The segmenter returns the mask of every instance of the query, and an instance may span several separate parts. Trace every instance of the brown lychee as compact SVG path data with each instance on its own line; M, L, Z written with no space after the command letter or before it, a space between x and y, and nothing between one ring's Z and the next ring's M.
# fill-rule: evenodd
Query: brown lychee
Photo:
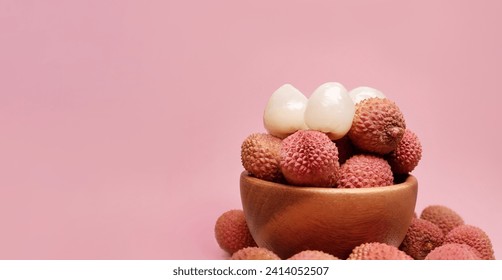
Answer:
M494 254L493 247L491 241L488 236L484 231L477 227L469 225L461 225L451 230L446 236L444 242L445 244L452 243L465 244L470 246L478 252L481 259L487 260L491 260L495 259Z
M442 244L444 239L444 235L440 228L434 224L428 221L415 218L413 218L405 236L405 237L400 246L399 249L403 251L413 258L418 260L422 260L434 249Z
M248 247L240 250L236 252L232 255L230 259L233 260L280 260L280 259L276 254L269 250L265 248L255 247Z
M447 207L442 205L431 205L424 208L420 216L420 219L426 220L431 222L435 224L442 230L444 235L445 235L454 228L464 224L464 221L458 213Z
M321 251L315 250L306 250L296 254L289 258L287 259L290 260L338 260L340 259L332 255Z
M349 254L348 260L412 260L414 259L402 251L395 247L384 243L372 242L374 243L365 243L354 248L350 255Z
M397 146L395 150L390 153L387 157L388 162L391 166L393 172L399 174L405 174L411 172L418 164L422 156L422 147L417 135L408 129L406 129L404 133L403 137Z
M364 151L372 152L380 154L386 154L396 149L403 136L406 127L404 117L397 105L392 101L386 98L368 98L356 104L356 110L351 128L348 133L348 135L354 145Z
M266 133L255 133L248 136L243 142L241 146L241 158L242 164L246 171L248 171L251 175L264 180L277 182L282 179L282 174L279 166L280 158L279 154L281 145L281 139Z
M425 260L480 260L477 251L470 246L464 244L460 244L453 243L449 244L445 244L434 249L426 256Z
M215 236L217 242L222 249L231 254L243 248L253 246L257 246L249 230L244 214L243 210L229 210L221 215L217 220L214 228Z

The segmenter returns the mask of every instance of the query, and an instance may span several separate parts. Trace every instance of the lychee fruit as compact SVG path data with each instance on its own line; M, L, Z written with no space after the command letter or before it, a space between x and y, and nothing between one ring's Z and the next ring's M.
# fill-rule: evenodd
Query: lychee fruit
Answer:
M464 221L461 216L451 209L445 206L441 205L431 205L422 210L420 217L420 219L426 220L431 222L435 224L442 230L444 235L445 235L454 228L464 224Z
M341 188L363 188L383 186L388 186L393 184L393 174L390 166L386 160L380 157L372 155L359 154L354 156L349 159L341 166L339 174L338 187Z
M265 248L255 247L247 247L242 249L241 249L233 254L230 259L233 260L280 260L280 259L276 254L269 250Z
M345 135L345 136L339 139L335 140L334 141L337 147L340 166L342 164L356 153L355 149L353 145L347 135Z
M391 166L393 172L399 174L405 174L411 172L418 164L422 156L422 147L420 142L416 134L406 128L403 137L397 146L395 150L390 153L387 157L388 162Z
M469 225L462 225L455 228L448 233L445 237L444 243L447 244L452 243L465 244L470 246L478 252L481 259L488 260L494 260L494 253L491 241L488 236L484 231L477 227Z
M405 236L405 237L400 246L399 249L406 253L410 256L418 260L422 260L434 249L442 244L444 239L444 235L440 228L434 224L428 221L415 218L413 218Z
M229 210L221 215L217 220L214 228L215 236L217 242L221 248L230 254L232 254L240 249L252 246L257 246L249 230L244 214L243 210Z
M255 133L248 136L243 142L241 146L241 159L243 167L252 175L256 177L264 180L277 182L281 180L282 176L279 165L280 159L279 155L281 144L281 139L266 133Z
M350 255L349 254L348 260L412 260L414 259L402 251L395 247L384 243L372 242L374 243L365 243L354 248Z
M338 150L335 143L331 141L327 135L321 132L312 130L300 130L285 138L282 142L280 153L281 160L280 165L283 175L288 183L299 186L324 187L331 187L335 186L338 178L339 167L338 156Z
M480 260L477 251L471 247L465 244L460 244L453 243L449 244L445 244L434 249L426 256L425 260Z
M362 150L379 154L386 154L396 149L403 136L406 127L404 117L397 105L392 101L386 98L369 98L362 101L356 105L356 110L351 129L349 130L348 135L354 145Z
M315 250L306 250L296 254L289 258L287 259L290 260L338 260L340 259L332 255L321 251Z

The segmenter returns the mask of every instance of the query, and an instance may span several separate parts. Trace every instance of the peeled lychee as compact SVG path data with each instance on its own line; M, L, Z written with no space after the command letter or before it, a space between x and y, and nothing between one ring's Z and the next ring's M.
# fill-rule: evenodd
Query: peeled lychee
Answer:
M334 187L337 181L339 169L338 154L338 150L335 143L332 142L327 135L321 132L312 130L299 130L283 140L280 152L281 159L280 164L281 170L286 180L291 184L301 186L326 187Z
M491 241L485 232L479 228L474 226L468 225L462 225L455 228L448 233L445 237L444 244L452 243L465 244L470 246L478 252L481 259L488 260L494 260L494 253Z
M460 244L453 243L449 244L445 244L434 249L426 256L425 260L480 260L479 256L475 249L465 244Z
M445 206L439 205L432 205L425 208L420 215L420 219L426 220L431 222L435 224L442 230L444 235L451 231L455 227L465 224L461 216L451 209Z
M362 150L382 154L386 154L396 149L403 136L406 127L403 115L397 105L392 101L386 98L369 98L362 101L356 105L356 110L351 129L349 130L348 135L354 145Z
M257 246L249 230L244 214L243 210L231 210L222 214L217 220L214 228L216 241L222 249L231 254L243 248L253 246Z
M269 181L280 181L282 174L279 166L280 158L279 156L281 143L281 139L266 133L255 133L248 136L243 142L241 146L241 159L243 167L252 175L258 178Z
M393 175L390 166L386 160L377 156L360 154L361 155L356 155L347 160L340 168L338 186L340 188L363 188L383 186L388 186L393 184Z
M391 166L393 172L399 174L405 174L411 172L418 164L421 158L422 154L422 147L420 142L416 134L406 128L403 137L397 146L395 150L390 153L387 157L388 162Z
M442 244L444 239L444 235L440 228L434 224L428 221L415 218L413 218L402 243L399 248L413 258L418 260L422 260L434 249Z
M315 250L306 250L296 254L289 258L287 259L290 260L338 260L340 259L332 255L321 251Z
M349 255L348 260L413 260L413 258L407 255L407 254L395 247L384 243L372 242L374 243L365 243L354 248L351 254Z
M276 254L269 250L264 248L254 247L249 247L241 249L233 254L230 259L233 260L280 260L280 259Z

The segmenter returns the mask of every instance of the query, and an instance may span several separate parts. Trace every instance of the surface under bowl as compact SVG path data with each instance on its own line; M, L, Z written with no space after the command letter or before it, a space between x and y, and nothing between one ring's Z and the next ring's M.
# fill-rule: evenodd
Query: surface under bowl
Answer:
M243 208L250 231L257 244L273 251L282 258L287 258L303 250L320 250L344 259L348 257L353 248L363 243L370 242L382 242L398 247L403 240L414 213L418 187L417 179L411 175L407 175L401 182L391 186L355 189L300 187L270 182L253 177L244 171L240 178L240 189Z

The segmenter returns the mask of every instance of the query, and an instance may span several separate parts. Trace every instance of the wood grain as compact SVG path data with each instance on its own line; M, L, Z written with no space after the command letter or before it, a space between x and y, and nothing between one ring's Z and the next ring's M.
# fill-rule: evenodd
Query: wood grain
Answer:
M240 189L243 208L249 228L255 240L260 247L268 248L283 258L287 258L303 250L320 250L334 255L342 259L346 258L354 247L366 242L382 242L398 247L403 240L414 213L418 187L417 179L411 174L401 183L390 186L358 189L319 188L290 186L266 181L249 176L247 172L242 172L240 179Z

